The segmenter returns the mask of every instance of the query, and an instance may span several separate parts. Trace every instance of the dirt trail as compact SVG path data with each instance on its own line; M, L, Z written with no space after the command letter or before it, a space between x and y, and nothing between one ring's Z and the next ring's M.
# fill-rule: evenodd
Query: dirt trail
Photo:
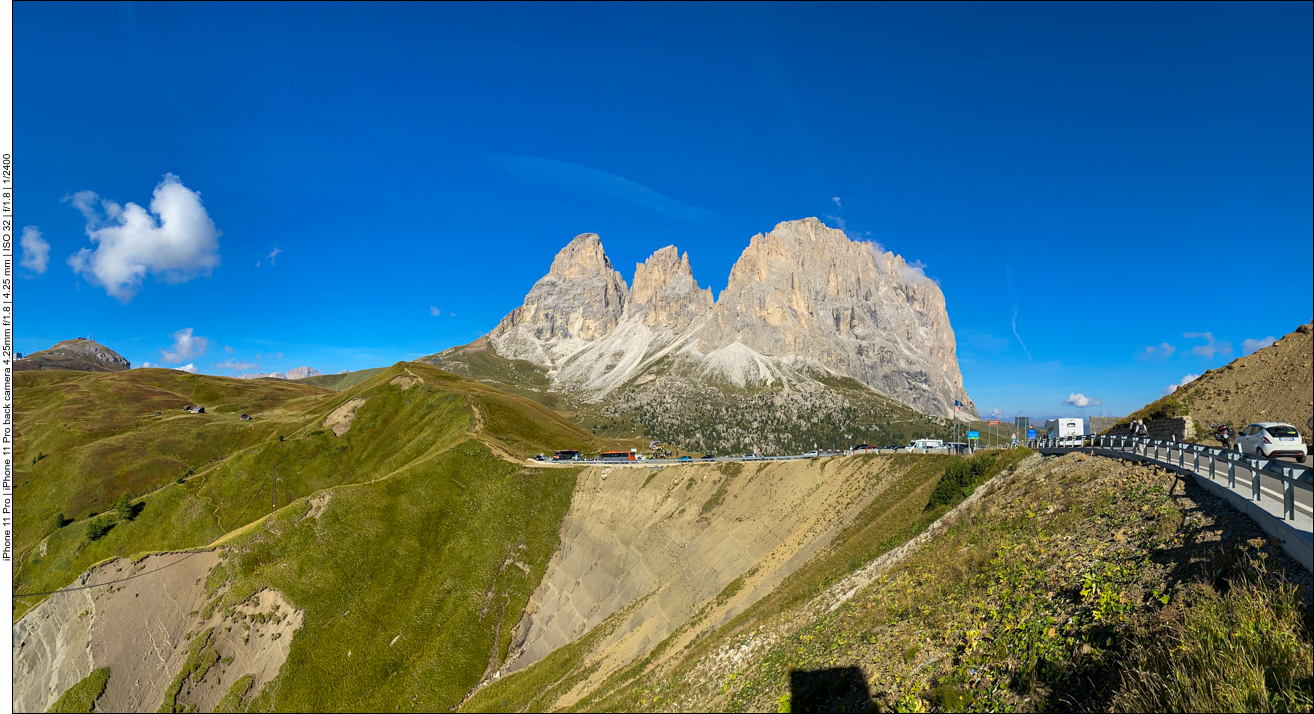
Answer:
M12 626L14 711L46 711L64 691L100 666L112 669L106 689L96 706L99 711L155 711L187 658L190 638L210 627L215 627L214 647L219 656L233 659L212 666L203 679L184 688L177 701L211 710L235 680L247 674L255 675L254 691L278 674L303 617L276 592L264 591L237 610L255 613L281 611L281 622L262 625L249 638L241 624L224 621L223 612L214 612L207 620L201 617L207 602L205 578L223 556L219 551L153 554L136 563L120 558L90 569L72 586L105 585L53 595L35 607Z
M671 466L659 469L593 466L581 473L568 515L563 522L561 544L514 634L512 650L499 676L527 667L563 645L576 640L614 614L636 605L575 671L599 665L573 692L551 706L567 707L617 669L648 652L683 625L688 625L670 651L731 619L765 595L827 544L893 481L886 458L854 458L743 465L737 475L725 475L720 465Z

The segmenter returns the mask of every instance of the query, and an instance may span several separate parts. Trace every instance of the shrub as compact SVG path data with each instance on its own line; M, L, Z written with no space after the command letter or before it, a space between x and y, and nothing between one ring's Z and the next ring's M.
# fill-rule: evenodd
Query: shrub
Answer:
M68 524L69 521L66 520L63 512L57 514L54 520L54 524L56 529L61 529Z
M941 506L953 506L965 499L975 488L980 483L994 473L996 454L984 453L966 459L956 458L948 464L926 506L926 511Z
M113 523L103 520L89 523L86 533L86 538L88 542L93 542L98 540L105 536L113 527Z
M135 516L133 506L127 494L126 493L121 495L119 499L115 502L114 508L116 513L121 521L131 521Z

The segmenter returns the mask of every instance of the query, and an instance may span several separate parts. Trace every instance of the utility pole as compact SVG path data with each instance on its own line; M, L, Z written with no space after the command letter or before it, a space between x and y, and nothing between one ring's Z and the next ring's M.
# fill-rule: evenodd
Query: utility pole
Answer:
M271 510L271 515L276 512L277 506L277 470L276 463L273 467L272 483L273 487L273 507Z

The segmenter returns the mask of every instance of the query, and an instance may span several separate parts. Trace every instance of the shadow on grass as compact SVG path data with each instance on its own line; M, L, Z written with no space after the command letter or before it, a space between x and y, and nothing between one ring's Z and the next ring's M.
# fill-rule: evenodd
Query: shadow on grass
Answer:
M790 672L791 712L862 712L871 710L874 706L866 678L859 667L839 667L819 670L794 670Z

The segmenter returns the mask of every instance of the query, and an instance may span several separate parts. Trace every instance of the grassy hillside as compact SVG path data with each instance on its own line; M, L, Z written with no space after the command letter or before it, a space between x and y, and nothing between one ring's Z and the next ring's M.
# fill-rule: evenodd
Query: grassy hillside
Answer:
M1247 519L1173 474L1116 461L1072 455L1065 458L1027 461L921 546L893 558L845 600L845 586L834 586L807 600L782 593L664 664L646 663L579 700L574 708L597 711L785 711L796 710L1001 711L1091 710L1310 711L1314 704L1308 673L1314 665L1307 575Z
M250 710L353 711L446 711L456 706L490 666L505 656L513 628L557 546L560 523L570 503L577 471L562 469L524 469L498 457L476 440L464 440L434 458L409 464L385 481L335 488L323 513L308 519L309 504L300 501L226 544L229 562L212 575L212 587L229 586L215 606L222 609L242 602L263 588L275 588L307 614L279 678L255 697Z
M1309 442L1311 435L1306 425L1314 414L1314 329L1304 325L1271 345L1250 355L1237 358L1220 368L1207 371L1198 378L1130 415L1121 424L1131 420L1190 415L1197 424L1197 439L1204 440L1211 436L1210 423L1230 423L1239 429L1250 423L1273 421L1291 423Z
M658 682L681 662L697 662L706 657L717 643L752 632L764 622L785 616L851 574L917 535L966 496L981 482L1013 467L1030 452L1018 451L983 454L971 460L945 456L873 456L851 457L860 464L886 463L897 479L883 491L835 539L754 604L704 639L695 638L683 648L679 645L703 623L703 618L721 602L733 597L753 571L729 584L721 594L643 657L597 683L595 673L599 666L597 647L612 638L611 633L634 616L629 608L612 616L580 640L562 648L523 671L504 678L478 692L463 708L468 711L515 711L566 708L593 710L598 708L626 710L652 704L634 695L637 684Z
M365 381L387 368L372 368L342 374L320 375L289 381L341 392Z
M341 393L282 381L249 381L192 375L169 370L138 370L120 373L27 372L18 375L16 395L18 429L16 494L23 505L16 521L15 591L42 592L64 587L89 566L104 559L144 552L202 546L267 514L275 507L273 478L276 468L279 507L328 487L379 480L432 459L471 436L512 460L556 448L598 450L619 445L578 431L569 421L542 405L419 363L400 363ZM359 399L350 428L339 437L322 424L331 412ZM43 597L16 597L13 617L19 616ZM179 409L186 403L206 405L206 415L186 414ZM124 495L131 501L121 515L112 506ZM243 412L255 415L254 423L236 419Z

